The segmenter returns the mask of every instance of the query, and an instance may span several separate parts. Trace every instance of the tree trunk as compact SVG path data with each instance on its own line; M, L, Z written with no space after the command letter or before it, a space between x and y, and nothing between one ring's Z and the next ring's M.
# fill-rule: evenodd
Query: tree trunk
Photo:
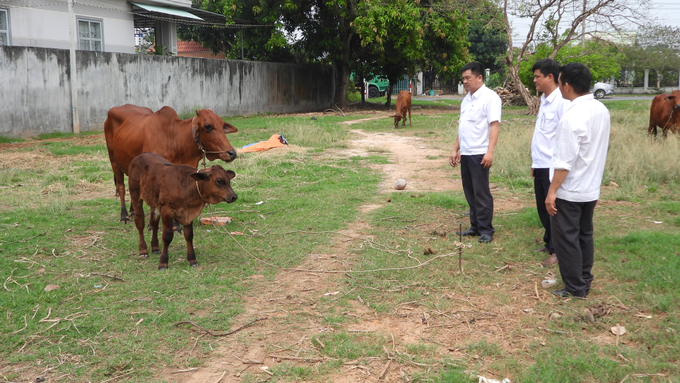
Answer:
M519 71L518 66L512 65L511 58L505 58L508 62L507 68L511 78L517 91L528 106L528 110L527 114L537 115L539 110L540 104L540 99L534 96L532 96L523 84L519 76Z
M386 91L386 101L385 106L389 108L390 106L391 108L391 102L392 90L394 86L394 85L390 80L390 83Z
M349 80L350 70L349 65L338 64L340 65L336 65L335 77L335 95L334 97L335 105L341 109L346 107L346 94L348 86Z

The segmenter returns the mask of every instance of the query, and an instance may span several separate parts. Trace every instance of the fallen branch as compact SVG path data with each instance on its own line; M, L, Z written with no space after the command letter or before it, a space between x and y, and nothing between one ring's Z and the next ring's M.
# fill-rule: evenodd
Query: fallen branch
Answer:
M249 322L234 330L226 333L215 333L212 331L204 328L191 321L182 321L174 324L175 328L181 324L186 324L184 323L190 324L200 330L205 332L210 335L216 337L227 336L235 333L251 325L256 322L268 319L266 316L262 318L258 318L250 322Z
M134 371L134 369L131 369L131 370L125 373L109 379L107 380L102 381L101 383L104 383L112 381L123 377L132 374Z
M114 275L103 274L97 273L90 273L89 272L88 277L92 275L97 276L107 277L115 280L119 280L125 282L125 280L121 278Z
M376 383L380 382L382 380L391 364L391 359L389 359L383 369L379 375L377 381L376 379Z
M48 231L46 231L42 233L31 237L26 238L22 240L15 241L9 242L7 242L7 244L16 243L23 243L31 239L47 234Z
M173 374L182 373L191 372L199 369L197 368L189 368L189 369L174 371L170 373Z
M320 358L300 357L287 356L275 355L269 355L269 357L278 359L287 360L307 361L310 362L321 362L325 360L324 358Z

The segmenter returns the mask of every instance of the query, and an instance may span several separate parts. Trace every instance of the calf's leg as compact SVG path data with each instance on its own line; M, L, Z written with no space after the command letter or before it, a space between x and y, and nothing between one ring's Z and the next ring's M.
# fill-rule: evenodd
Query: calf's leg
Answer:
M131 205L138 205L138 209L139 213L135 217L135 224L138 230L139 234L139 254L143 256L144 258L148 257L148 252L147 245L144 238L144 230L145 222L143 209L141 201L134 191L131 191Z
M196 259L195 252L193 246L193 222L187 225L183 225L184 236L186 241L187 247L187 259L193 269L198 267L198 263Z
M152 231L152 237L151 241L152 251L153 254L160 254L161 252L158 239L159 222L161 217L158 209L151 209L150 216L150 224Z
M162 239L163 243L163 247L160 258L159 263L159 270L164 271L168 269L168 260L169 262L168 250L169 246L173 239L174 233L172 227L172 223L173 219L171 215L166 215L161 212L161 216L163 225Z

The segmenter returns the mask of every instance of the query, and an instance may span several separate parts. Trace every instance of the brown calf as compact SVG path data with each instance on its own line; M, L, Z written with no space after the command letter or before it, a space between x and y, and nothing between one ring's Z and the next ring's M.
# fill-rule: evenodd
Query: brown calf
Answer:
M158 154L146 152L136 157L129 165L129 188L132 205L135 211L135 223L139 233L139 249L140 255L148 256L147 244L144 239L144 214L142 200L148 205L151 211L150 223L152 230L152 252L158 254L160 250L157 236L159 219L163 224L163 246L159 263L159 270L166 270L168 266L168 248L173 238L173 219L183 225L184 236L187 243L187 259L192 267L198 266L193 247L193 220L199 216L206 203L215 204L224 201L228 203L234 202L237 198L230 185L230 180L236 176L234 172L215 165L208 169L199 171L195 168L187 165L173 165Z
M197 167L200 159L205 155L210 162L219 159L226 162L232 161L238 156L225 134L238 132L236 127L224 121L211 110L203 109L196 112L196 116L185 120L180 120L176 112L166 105L155 113L149 108L127 104L110 109L104 125L105 138L117 192L120 197L121 207L120 221L127 223L129 218L125 203L125 192L124 175L129 175L128 168L131 161L144 152L158 153L173 164L183 164Z
M411 92L404 90L399 92L396 103L396 113L393 117L394 117L394 127L397 128L399 122L403 117L403 126L405 126L406 116L408 112L409 121L409 125L412 126L411 121Z
M648 134L656 136L657 134L657 127L661 127L663 136L666 137L669 130L675 134L680 128L680 90L672 91L672 94L665 93L656 95L652 102L650 110L650 121L648 129Z

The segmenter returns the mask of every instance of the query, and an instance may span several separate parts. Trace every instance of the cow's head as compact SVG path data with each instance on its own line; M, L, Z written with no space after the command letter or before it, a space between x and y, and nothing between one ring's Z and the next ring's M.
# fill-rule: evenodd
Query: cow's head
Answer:
M664 100L671 102L674 110L680 110L680 95L676 95L676 93L680 93L679 91L674 91L673 94L665 98Z
M404 122L407 120L401 115L403 114L398 113L390 117L394 117L394 127L397 128L399 123L402 118L404 118Z
M230 180L235 178L235 173L230 170L226 170L218 165L214 165L209 168L190 175L197 183L201 198L205 201L211 204L216 204L223 201L229 203L236 201L238 197L231 187Z
M237 156L236 152L225 135L229 133L234 133L239 130L232 125L224 121L216 114L212 110L206 109L196 110L196 116L192 120L192 131L193 137L197 144L205 150L207 158L212 161L218 158L226 162L233 161Z

